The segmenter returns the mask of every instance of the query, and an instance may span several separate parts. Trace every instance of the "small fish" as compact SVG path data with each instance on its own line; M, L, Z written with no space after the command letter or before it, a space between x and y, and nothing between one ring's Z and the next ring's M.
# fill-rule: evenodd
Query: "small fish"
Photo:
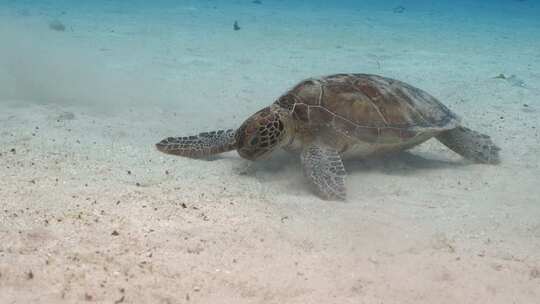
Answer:
M238 23L238 21L235 21L233 25L233 29L236 31L240 30L241 28Z
M393 9L393 13L404 13L406 9L405 7L400 5L401 6L394 7Z
M53 21L49 23L49 28L56 31L62 31L62 32L66 30L66 28L64 24L58 20L53 20Z

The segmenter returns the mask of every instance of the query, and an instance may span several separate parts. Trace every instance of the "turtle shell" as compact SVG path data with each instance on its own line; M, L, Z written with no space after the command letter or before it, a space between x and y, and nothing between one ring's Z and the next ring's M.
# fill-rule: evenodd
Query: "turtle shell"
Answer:
M314 131L323 126L330 126L336 131L353 138L367 142L376 143L384 142L388 143L405 141L423 133L440 131L455 128L459 122L458 117L435 98L427 93L406 83L396 80L379 76L366 74L337 74L319 78L313 78L302 81L279 98L276 102L280 107L288 109L296 120L302 124L305 129Z

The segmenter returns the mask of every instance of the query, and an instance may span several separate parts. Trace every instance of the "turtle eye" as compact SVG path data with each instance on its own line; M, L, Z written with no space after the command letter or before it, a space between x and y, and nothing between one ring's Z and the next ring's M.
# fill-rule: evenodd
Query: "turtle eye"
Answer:
M254 146L258 144L259 143L259 139L258 137L254 137L250 142L250 145Z

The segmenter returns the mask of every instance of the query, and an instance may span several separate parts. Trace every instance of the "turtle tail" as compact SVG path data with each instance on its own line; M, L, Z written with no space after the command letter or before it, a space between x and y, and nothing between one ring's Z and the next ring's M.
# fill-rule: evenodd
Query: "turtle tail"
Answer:
M478 163L497 164L500 162L499 154L500 148L494 144L489 136L472 130L465 127L459 126L457 128L442 132L437 138L442 143L455 152L466 158Z
M230 129L201 133L195 136L177 137L169 137L156 144L156 148L160 151L164 153L194 158L198 158L205 157L229 151L236 149L235 136L235 130Z

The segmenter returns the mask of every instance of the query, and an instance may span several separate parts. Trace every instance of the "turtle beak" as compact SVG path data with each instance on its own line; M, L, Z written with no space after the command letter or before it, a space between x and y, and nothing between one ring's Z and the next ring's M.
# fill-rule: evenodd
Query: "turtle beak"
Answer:
M271 158L272 150L261 150L255 157L255 159L260 160L267 160Z
M269 159L272 151L271 149L262 149L256 148L258 149L250 148L240 148L236 150L241 157L252 161L259 160Z

